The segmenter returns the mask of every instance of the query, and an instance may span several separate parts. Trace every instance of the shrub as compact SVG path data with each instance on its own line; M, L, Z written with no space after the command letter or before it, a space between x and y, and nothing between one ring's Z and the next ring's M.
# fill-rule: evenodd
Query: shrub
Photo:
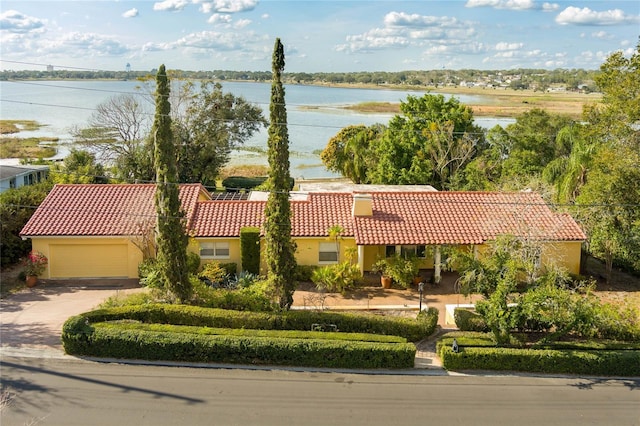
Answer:
M157 262L155 258L149 258L151 259L146 259L141 262L138 267L138 272L140 279L140 284L147 287L154 288L162 288L163 286L161 279L159 267Z
M312 281L312 275L314 271L318 268L313 265L301 265L297 264L294 273L294 281L299 282L307 282Z
M440 352L444 368L451 370L491 370L522 371L561 374L579 374L617 376L640 376L640 351L635 350L572 350L538 349L500 348L469 347L461 346L458 353L454 353L451 347L443 347Z
M198 277L203 279L210 285L217 288L225 286L229 279L230 275L220 262L214 261L213 262L209 262L204 265L201 272L198 275Z
M235 176L231 176L226 178L222 181L222 184L225 188L227 192L238 192L242 190L249 190L255 188L263 183L268 179L265 177L251 177Z
M193 280L192 283L194 294L192 304L203 307L235 310L240 311L251 311L260 312L277 310L277 306L267 294L262 291L262 287L255 285L248 287L236 289L214 288L208 286L199 280Z
M361 282L362 276L358 265L353 264L349 261L345 261L337 264L315 269L312 274L311 279L319 290L344 293L348 290L356 287L357 284Z
M136 320L147 323L153 323L231 328L244 328L274 330L310 330L314 324L333 324L342 332L347 332L392 335L403 337L410 341L419 341L433 333L438 315L437 309L431 308L414 319L399 317L388 317L369 314L358 314L338 312L295 311L277 312L254 312L204 308L195 306L162 304L149 304L96 310L81 315L90 323L126 319Z
M123 329L116 327L94 327L83 324L81 316L66 328L63 334L63 343L67 353L78 355L153 360L283 365L336 368L413 368L416 348L412 343L385 343L306 339L288 339L264 337L222 336L197 335L186 333L169 333Z
M488 327L486 323L481 315L469 309L461 308L456 308L454 311L454 317L456 326L462 331L473 331L484 332L489 331Z
M260 230L256 227L245 227L240 229L240 245L242 269L250 273L259 274L260 270Z
M197 274L200 268L201 260L199 254L192 252L188 252L187 255L187 269L189 273L193 275Z

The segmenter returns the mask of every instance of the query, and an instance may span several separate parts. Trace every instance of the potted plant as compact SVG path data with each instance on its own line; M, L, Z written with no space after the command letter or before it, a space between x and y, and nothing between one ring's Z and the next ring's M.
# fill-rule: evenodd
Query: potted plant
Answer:
M26 278L26 283L28 287L32 287L36 285L38 280L38 276L43 273L48 263L47 257L43 254L37 251L32 250L24 260L24 271Z
M414 278L419 275L419 271L417 259L413 258L404 258L398 255L394 255L394 256L378 260L373 266L373 271L382 274L381 282L384 288L390 288L390 283L388 278L406 288L410 286Z
M388 260L389 259L380 259L374 263L372 267L372 272L381 274L381 284L383 288L387 289L391 288L392 280L389 270L390 270L390 266Z

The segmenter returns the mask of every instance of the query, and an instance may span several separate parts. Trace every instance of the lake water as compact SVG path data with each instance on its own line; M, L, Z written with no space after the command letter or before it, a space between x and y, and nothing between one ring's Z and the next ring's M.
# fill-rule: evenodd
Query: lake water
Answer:
M290 149L291 175L297 178L331 177L336 176L324 168L317 153L326 146L329 139L346 126L360 124L369 125L388 122L393 114L363 114L341 108L345 106L366 102L383 102L398 103L409 95L421 96L426 92L347 88L338 88L298 85L285 85ZM71 141L70 130L75 127L85 127L96 107L113 96L124 93L141 94L136 88L141 84L135 81L0 81L0 119L35 120L47 126L35 132L21 132L19 137L36 136L51 136L60 138L62 144L56 157L64 158L69 150L63 145ZM268 119L271 83L235 82L222 82L223 91L232 93L260 106ZM231 164L267 164L266 155L248 150L240 150L233 153ZM265 128L245 143L245 147L267 151L267 132ZM487 129L499 124L504 126L515 121L510 119L477 118L477 123ZM462 103L468 103L478 98L471 96L457 96ZM153 114L153 104L149 102L149 114Z

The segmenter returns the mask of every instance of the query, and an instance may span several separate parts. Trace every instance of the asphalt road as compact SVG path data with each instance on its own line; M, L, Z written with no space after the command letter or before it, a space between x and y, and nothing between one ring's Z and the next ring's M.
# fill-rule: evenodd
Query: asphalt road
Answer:
M1 426L28 425L352 425L640 425L640 379L593 379L501 376L455 376L375 375L274 370L221 369L109 364L73 359L15 358L6 355L0 363L0 371L5 402L0 419Z

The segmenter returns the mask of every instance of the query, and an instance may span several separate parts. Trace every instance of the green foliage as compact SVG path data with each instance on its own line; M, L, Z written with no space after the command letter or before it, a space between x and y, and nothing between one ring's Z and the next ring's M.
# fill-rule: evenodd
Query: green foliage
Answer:
M296 265L294 276L294 280L297 282L311 282L314 271L319 268L314 265Z
M373 264L372 271L375 273L380 273L384 276L391 277L395 283L405 288L410 288L414 278L418 276L419 272L418 263L418 259L410 257L405 258L397 254L387 258L380 259Z
M191 304L198 306L210 308L227 309L241 311L264 312L274 311L278 309L276 304L274 304L268 292L265 284L260 282L252 284L248 287L243 287L235 289L223 288L214 288L205 284L199 280L193 280L192 284L194 292Z
M226 190L228 192L238 192L243 190L247 191L255 188L263 184L267 179L267 177L251 177L235 176L231 176L226 178L222 181L222 185Z
M341 340L348 341L358 341L388 343L405 343L408 341L402 337L359 333L349 333L317 331L275 330L235 329L169 325L163 324L146 324L134 321L124 320L93 324L94 327L116 328L124 330L141 330L159 332L183 333L205 335L218 335L252 337L280 338L293 339Z
M0 250L1 266L4 267L16 263L31 250L31 240L22 240L19 234L33 214L35 210L32 206L39 206L53 186L47 181L42 183L10 189L0 193Z
M69 154L64 160L62 164L57 163L51 166L50 173L50 178L54 183L69 184L99 184L108 183L109 179L105 175L105 171L103 166L96 162L95 155L87 151L78 150L73 147Z
M454 311L454 317L456 326L462 331L472 331L485 332L489 330L486 323L481 315L471 310L463 308L456 308Z
M468 347L461 346L459 353L454 353L449 345L441 349L440 354L444 367L448 370L479 370L522 371L561 374L570 374L616 376L640 376L640 350L566 350Z
M258 337L197 335L184 333L169 333L135 330L126 330L116 327L96 327L89 336L82 334L77 336L63 335L64 350L69 354L89 356L174 361L280 365L334 368L413 368L416 348L412 343L384 343L315 339L299 339Z
M214 327L215 328L239 328L273 330L311 330L314 324L334 324L340 332L390 335L403 337L410 341L418 341L432 334L437 324L438 312L434 307L422 313L415 319L403 317L389 317L370 314L361 314L337 312L297 311L267 312L256 312L216 309L185 305L165 304L147 304L136 306L127 306L96 310L80 315L90 323L128 319L148 323Z
M221 263L216 261L205 263L202 269L198 276L207 280L212 284L216 286L221 286L227 283L230 279L230 275L228 271Z
M291 211L289 197L290 167L289 156L289 143L285 97L285 91L281 79L284 68L284 48L278 37L275 43L272 61L272 72L273 76L271 89L270 112L270 124L268 130L268 160L270 168L268 183L270 190L265 209L264 231L265 235L265 253L269 283L279 295L279 303L281 307L287 309L292 306L295 287L294 275L296 263L295 256L295 246L291 238Z
M253 227L245 227L240 229L240 245L242 270L255 274L260 274L260 232L259 228Z
M188 240L184 227L184 215L179 198L179 191L174 142L172 129L171 108L169 100L170 92L169 82L164 65L161 65L156 76L156 109L152 132L154 139L154 152L156 176L156 187L155 202L157 214L157 258L160 282L169 290L181 301L186 301L190 299L192 290L188 274L187 257L187 248Z
M355 288L362 280L362 275L357 264L354 264L348 260L334 265L330 265L312 270L311 280L315 283L317 288L323 291L344 293L348 290Z
M375 169L370 175L372 183L389 184L429 184L440 190L454 189L464 168L475 157L485 148L484 133L480 127L474 124L473 113L470 107L462 104L453 97L447 100L441 95L426 94L421 98L410 96L399 106L403 115L397 115L390 120L387 131L375 146L375 156L378 160Z
M199 92L194 92L193 84L184 85L184 97L188 100L185 115L174 123L177 145L177 153L179 161L178 174L180 182L199 182L206 186L215 186L221 168L228 163L231 151L239 146L266 125L261 108L248 102L242 97L237 97L230 93L225 93L220 83L202 79Z
M201 260L199 254L194 252L187 252L187 267L188 273L192 275L196 275L198 272L200 268L201 264Z
M376 164L376 157L374 154L374 147L384 134L386 127L379 124L371 126L355 125L346 127L342 129L333 137L329 141L325 149L321 152L320 156L327 169L336 172L340 173L345 177L350 179L357 184L370 183L370 175L375 168Z

